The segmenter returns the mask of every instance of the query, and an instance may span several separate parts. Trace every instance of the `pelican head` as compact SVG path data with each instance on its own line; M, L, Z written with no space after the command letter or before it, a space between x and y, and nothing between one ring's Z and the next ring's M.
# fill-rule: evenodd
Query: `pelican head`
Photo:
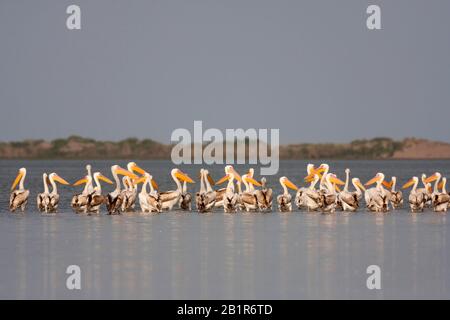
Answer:
M127 168L129 172L136 172L142 175L144 175L146 171L144 170L140 167L134 162L130 162L127 164Z
M285 176L284 176L280 178L279 181L282 186L285 186L293 190L297 191L298 189L298 187L293 183Z
M181 181L190 183L194 183L194 182L187 174L183 172L179 169L177 168L175 168L171 170L171 175Z
M373 184L374 183L383 182L385 178L385 175L382 173L380 172L376 174L375 177L374 177L367 182L366 181L365 186L368 186Z
M12 185L11 190L11 191L15 189L17 185L26 175L26 168L20 168L16 177Z
M417 176L414 176L403 185L402 188L403 189L409 188L411 186L418 183L419 179Z
M425 179L425 183L430 183L439 179L440 180L442 175L440 174L442 173L436 172L434 174L429 177Z
M66 180L61 177L56 173L52 172L54 173L52 173L48 176L50 181L55 181L65 185L69 185L70 183L66 181Z

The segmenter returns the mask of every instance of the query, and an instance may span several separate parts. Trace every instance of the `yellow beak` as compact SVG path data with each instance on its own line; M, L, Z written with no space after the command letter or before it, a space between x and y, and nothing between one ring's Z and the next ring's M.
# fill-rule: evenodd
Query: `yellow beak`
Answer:
M113 184L113 182L109 179L101 174L97 176L99 177L98 178L103 181L109 184Z
M69 182L68 182L58 175L56 175L52 178L56 181L60 183L65 185L69 185Z
M365 182L365 186L368 186L376 182L378 182L381 177L377 175L371 179L366 183Z
M260 186L262 185L257 181L254 179L250 177L246 177L246 180L247 182L253 184L251 185Z
M344 182L338 178L333 176L331 178L330 176L330 181L335 184L338 185L345 185L345 182Z
M141 168L136 164L133 164L131 168L133 171L138 173L142 175L146 173L146 171Z
M402 187L402 189L405 189L413 185L414 183L414 179L410 179L409 181L405 183Z
M424 180L426 182L424 183L429 183L433 182L438 179L438 175L436 174L434 174Z
M179 170L175 173L175 176L179 179L183 181L185 181L189 183L194 183L194 182L188 175L184 173Z
M219 185L223 183L228 180L229 180L229 176L228 174L226 175L216 182L216 185Z
M356 181L355 184L360 188L365 191L366 189L360 181Z
M207 178L209 182L211 185L215 185L215 183L211 176L208 174L207 173Z
M120 167L118 167L115 171L116 174L118 174L122 175L127 176L134 180L139 178L138 176L131 172ZM145 174L145 171L144 172Z
M11 191L14 190L21 179L23 175L23 174L20 170L14 181L11 188Z
M284 184L291 189L296 190L297 192L298 188L298 187L288 179L287 178L284 180Z
M88 181L89 180L85 177L77 181L72 185L75 186L76 186L87 183Z

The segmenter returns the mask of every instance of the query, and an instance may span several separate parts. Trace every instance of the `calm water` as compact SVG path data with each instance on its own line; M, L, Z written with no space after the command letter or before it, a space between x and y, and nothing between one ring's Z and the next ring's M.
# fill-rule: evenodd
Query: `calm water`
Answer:
M336 299L355 298L450 298L450 233L449 222L446 215L433 213L410 214L407 210L400 210L386 215L365 213L345 214L324 215L317 213L225 214L219 211L209 215L175 212L144 216L137 213L118 216L76 216L70 209L70 197L81 188L63 186L58 189L61 195L60 213L46 217L36 212L35 197L42 189L42 173L55 171L72 183L85 174L84 166L88 162L70 161L0 161L0 298L70 298L215 299L289 299L312 298ZM364 182L378 171L399 176L401 185L414 174L431 173L438 170L445 175L450 175L450 162L443 161L329 161L331 169L342 178L345 167L352 168L352 176L358 176ZM26 214L11 214L7 211L10 186L20 166L28 167L26 186L32 191ZM300 185L305 172L306 161L287 161L281 163L279 175L267 178L276 195L281 191L277 179L284 174ZM173 165L163 161L140 161L140 165L152 173L162 190L174 187L168 173ZM70 291L66 287L66 267L73 264L81 266L83 289ZM366 286L366 267L373 264L379 265L382 272L382 290L368 290ZM110 176L110 161L89 161L94 169ZM197 181L199 167L180 167ZM223 175L222 167L209 169L216 180ZM247 167L235 167L243 172ZM108 186L104 186L105 192L112 189ZM198 183L190 191L198 190ZM117 162L125 167L126 162Z

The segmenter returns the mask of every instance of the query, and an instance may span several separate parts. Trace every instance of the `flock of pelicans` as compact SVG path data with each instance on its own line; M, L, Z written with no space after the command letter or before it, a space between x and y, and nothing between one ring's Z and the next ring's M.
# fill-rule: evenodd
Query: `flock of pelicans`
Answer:
M86 165L87 175L72 185L76 186L85 184L82 192L73 196L71 205L76 213L98 214L102 205L106 205L109 214L120 214L121 212L134 211L136 202L139 202L142 212L161 212L176 207L187 212L191 210L192 195L187 191L187 183L195 183L187 174L176 168L171 170L171 176L176 185L176 190L160 192L157 184L151 175L134 162L129 162L126 169L116 165L110 167L114 182L99 172L92 173L91 165ZM279 180L284 192L276 197L279 212L292 212L292 196L287 188L297 191L294 200L296 206L301 209L331 213L340 210L354 212L360 207L361 200L364 196L366 210L373 212L386 212L392 209L400 208L403 204L403 192L396 189L397 177L392 177L390 182L386 181L384 173L379 173L363 185L358 178L350 178L350 169L345 169L346 177L345 182L329 171L329 165L321 164L318 168L309 163L305 180L310 186L299 188L284 175ZM272 189L267 187L265 177L258 182L254 176L254 170L250 169L246 174L240 175L230 164L224 168L225 176L215 183L206 169L200 169L200 189L195 195L196 209L201 213L210 212L217 208L222 208L224 212L251 211L267 212L272 210ZM426 206L437 212L446 212L449 206L450 196L446 189L446 178L437 172L428 177L423 173L420 181L423 185L419 189L419 177L413 177L403 185L402 190L412 186L408 200L412 212L422 212ZM44 191L37 196L37 207L42 212L57 212L59 197L56 183L70 184L56 173L49 174L43 173ZM24 183L27 171L22 167L12 185L9 207L11 211L25 210L30 192L25 188ZM100 181L115 185L115 189L107 195L103 194ZM228 182L225 188L216 189L212 187ZM350 192L350 181L355 190ZM375 184L375 187L365 188ZM139 184L143 184L139 191ZM52 191L48 190L51 184Z

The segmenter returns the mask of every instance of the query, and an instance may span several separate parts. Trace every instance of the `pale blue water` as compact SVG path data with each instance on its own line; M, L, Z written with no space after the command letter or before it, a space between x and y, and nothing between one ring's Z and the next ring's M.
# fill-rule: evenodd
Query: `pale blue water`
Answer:
M362 210L355 214L338 213L331 215L304 212L259 214L225 214L220 211L207 215L175 212L146 216L137 213L118 216L76 216L69 207L71 195L81 189L67 186L60 187L61 200L60 213L50 216L44 216L36 212L35 197L42 189L41 172L57 172L69 181L74 182L85 174L84 166L88 162L72 161L0 161L0 298L109 298L246 299L291 299L314 298L336 299L377 298L450 298L450 230L447 215L428 212L413 215L406 209L384 215L367 213ZM329 161L332 171L342 177L345 167L352 168L352 176L358 176L364 182L379 171L399 177L401 185L413 175L430 174L437 170L448 176L450 172L450 163L446 161ZM20 166L28 167L26 186L31 192L29 205L26 214L10 214L7 210L10 184ZM300 185L305 173L306 161L283 161L278 176L267 178L276 195L281 191L277 181L284 174ZM172 182L168 174L172 166L168 161L140 161L140 165L152 173L162 190L172 188ZM66 267L73 264L80 265L82 273L82 289L71 291L66 288ZM368 290L366 286L366 267L373 264L379 265L382 273L382 290ZM111 161L88 161L98 170L109 176ZM199 166L180 167L197 181ZM210 170L216 180L223 175L222 167L215 166ZM236 167L243 172L248 167ZM112 188L105 186L105 193Z

